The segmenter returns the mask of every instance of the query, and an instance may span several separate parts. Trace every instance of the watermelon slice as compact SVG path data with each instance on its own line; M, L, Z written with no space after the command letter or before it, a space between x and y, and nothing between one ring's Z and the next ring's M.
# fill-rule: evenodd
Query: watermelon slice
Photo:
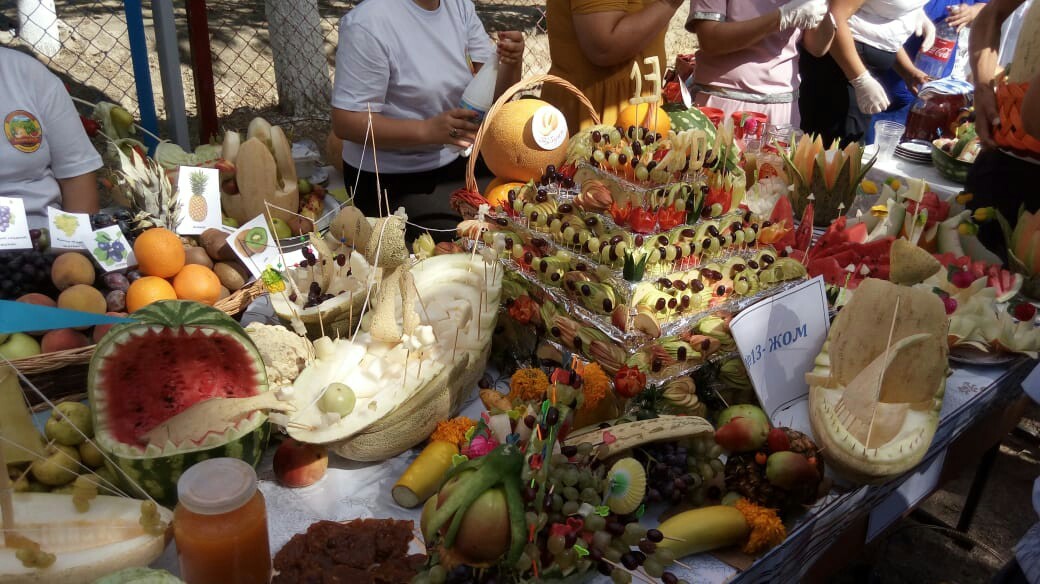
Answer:
M987 272L987 285L996 290L997 295L996 302L1005 302L1009 301L1016 296L1021 289L1024 280L1021 274L1013 273L996 266L990 266Z
M781 196L777 201L770 215L770 222L774 224L782 224L790 229L777 240L772 243L777 250L783 250L788 247L794 247L795 241L795 237L793 227L795 223L793 209L789 197L785 196Z
M811 201L805 207L801 221L795 233L795 244L793 247L798 250L807 251L811 243L813 232L814 210L814 205Z
M99 447L116 463L124 487L136 493L141 489L161 503L171 505L177 500L176 485L181 473L195 463L210 458L228 456L242 459L255 466L262 456L268 438L267 415L258 410L232 424L199 418L196 435L182 443L156 443L144 438L149 431L197 403L214 398L234 398L254 396L268 389L266 368L258 350L241 326L221 311L199 303L187 301L159 301L133 313L137 322L114 326L98 344L88 370L88 392L94 415L95 439Z

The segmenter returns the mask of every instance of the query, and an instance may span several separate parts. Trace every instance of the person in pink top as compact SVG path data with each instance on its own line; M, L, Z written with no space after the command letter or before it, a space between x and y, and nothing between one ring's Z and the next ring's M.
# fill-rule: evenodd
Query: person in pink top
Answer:
M695 105L719 108L728 116L737 111L753 111L765 114L773 125L798 125L800 118L797 106L797 88L799 84L797 41L801 40L810 53L821 56L827 52L834 37L834 21L829 15L826 0L792 0L786 3L776 0L692 0L686 29L697 34L699 43L693 87Z

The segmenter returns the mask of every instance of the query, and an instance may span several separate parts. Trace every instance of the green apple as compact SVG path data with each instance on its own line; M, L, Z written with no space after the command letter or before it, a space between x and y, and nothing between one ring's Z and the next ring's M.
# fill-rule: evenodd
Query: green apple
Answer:
M45 434L47 438L65 446L77 446L85 441L84 436L89 437L93 436L93 424L91 410L87 405L79 402L63 402L56 407L62 416L53 411L45 426Z
M292 237L292 231L289 225L283 220L279 218L272 218L271 231L274 233L276 238L281 239L286 239Z
M114 107L110 112L112 123L121 134L130 134L134 121L133 117L127 110L122 107Z
M350 198L346 188L344 187L338 187L340 188L331 189L326 192L333 197L337 201L342 204L348 202Z
M41 348L39 343L32 337L23 333L15 333L10 335L6 342L0 344L0 355L9 360L14 360L37 355L41 353Z
M236 228L240 227L239 222L235 219L231 217L226 216L222 216L222 224L229 227Z
M298 190L300 195L305 195L309 194L313 191L313 187L309 180L300 178L302 179L298 179Z

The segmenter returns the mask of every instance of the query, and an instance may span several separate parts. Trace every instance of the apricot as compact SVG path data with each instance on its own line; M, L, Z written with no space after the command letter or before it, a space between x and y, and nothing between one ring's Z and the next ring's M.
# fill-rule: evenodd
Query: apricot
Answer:
M31 304L52 307L58 306L54 299L40 293L28 293L18 298L16 302L21 302Z
M273 470L278 481L287 487L294 488L309 486L319 481L326 473L328 466L328 460L327 447L320 445L302 443L288 437L279 446L275 453L273 461Z
M42 352L47 353L83 347L90 345L90 340L84 334L69 328L51 330L44 334L40 342Z
M99 291L91 286L83 284L78 284L68 288L59 295L57 305L59 308L99 314L104 314L107 310L107 303L103 294Z
M74 252L67 252L57 257L52 265L51 272L51 277L54 284L58 289L63 291L75 285L88 285L93 283L95 279L95 273L93 263L84 255Z

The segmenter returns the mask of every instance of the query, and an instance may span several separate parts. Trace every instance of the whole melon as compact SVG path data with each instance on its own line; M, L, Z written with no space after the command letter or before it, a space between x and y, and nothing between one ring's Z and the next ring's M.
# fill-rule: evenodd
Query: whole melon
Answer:
M152 429L201 401L216 398L250 397L268 390L267 372L259 351L242 327L222 311L191 300L162 300L134 312L135 322L114 326L98 344L89 366L87 385L94 416L95 443L109 457L113 470L127 491L140 495L142 490L163 505L174 505L177 499L177 481L182 473L197 462L216 457L236 457L256 466L264 452L269 434L266 414L259 410L232 424L206 419L195 420L197 437L181 443L149 441L145 436Z
M625 107L618 116L617 125L625 129L631 126L646 128L666 137L671 129L671 120L668 113L659 105L652 103L642 103Z
M544 150L535 141L533 130L533 120L535 112L549 104L541 100L533 99L520 99L505 104L493 118L487 122L481 150L485 163L494 175L504 179L522 182L539 179L548 165L559 166L564 162L567 148L567 138L553 150Z

